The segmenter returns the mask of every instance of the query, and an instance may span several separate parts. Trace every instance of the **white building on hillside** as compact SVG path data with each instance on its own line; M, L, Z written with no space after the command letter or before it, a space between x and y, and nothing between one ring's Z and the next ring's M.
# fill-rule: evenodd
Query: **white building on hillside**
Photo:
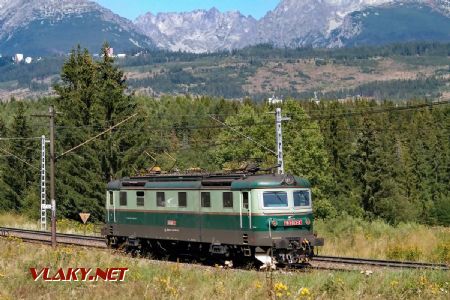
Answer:
M273 96L269 98L268 99L268 103L271 104L281 104L283 103L283 99L278 98L274 96Z
M114 55L114 51L112 47L111 47L107 49L107 53L108 57L113 57Z
M15 55L13 59L16 63L18 63L22 61L23 59L23 54L18 54L20 53L16 54Z

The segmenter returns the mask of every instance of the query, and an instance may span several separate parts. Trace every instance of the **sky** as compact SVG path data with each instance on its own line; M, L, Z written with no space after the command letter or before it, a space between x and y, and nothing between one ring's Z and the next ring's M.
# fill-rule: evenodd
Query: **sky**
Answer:
M123 17L133 20L137 17L148 12L155 14L159 12L180 12L191 11L197 9L208 9L215 7L222 12L233 10L238 10L244 15L252 15L254 18L259 19L264 16L267 11L274 9L281 0L93 0L101 5L111 10L115 13Z

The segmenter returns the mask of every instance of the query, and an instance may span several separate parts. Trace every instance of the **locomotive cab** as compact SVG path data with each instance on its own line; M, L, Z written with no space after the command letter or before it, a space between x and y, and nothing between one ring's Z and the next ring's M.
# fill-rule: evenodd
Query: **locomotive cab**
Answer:
M255 257L265 264L275 259L273 263L286 264L300 263L305 259L314 255L314 246L323 246L324 240L313 235L313 215L311 191L309 182L296 176L267 175L252 179L246 179L235 183L236 188L250 188L249 232L245 232L249 238L249 243L256 245L255 252Z

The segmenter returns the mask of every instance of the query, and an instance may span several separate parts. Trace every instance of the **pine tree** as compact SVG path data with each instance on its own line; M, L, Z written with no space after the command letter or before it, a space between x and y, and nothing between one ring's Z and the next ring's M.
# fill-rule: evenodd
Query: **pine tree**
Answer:
M138 108L134 97L125 94L127 88L123 72L115 65L113 58L109 56L109 46L106 42L102 49L102 59L95 62L87 50L83 50L79 47L73 51L70 57L63 67L61 76L63 83L54 87L59 96L56 101L57 108L61 113L59 123L62 127L58 139L59 149L69 149L85 141L106 129L111 128L137 112ZM144 153L135 154L145 141L143 131L145 114L141 113L137 117L112 130L58 161L62 182L60 192L63 198L62 206L64 211L72 217L76 217L77 213L83 209L93 213L93 219L102 219L104 202L103 197L105 183L114 178L129 174L134 170L135 161L141 161Z
M54 87L58 95L56 102L56 109L59 113L57 117L57 124L60 128L57 133L57 141L56 150L59 155L65 150L75 147L97 133L100 127L97 117L100 113L98 103L99 96L97 64L93 60L87 50L83 50L78 46L77 50L73 50L68 60L63 66L61 75L62 83ZM78 150L58 159L56 171L59 212L71 218L76 218L79 212L84 210L92 213L93 220L102 219L104 186L101 174L99 141L94 141Z
M373 211L376 216L381 217L393 224L397 224L401 222L415 221L420 211L417 207L417 203L412 199L408 197L404 183L405 169L404 161L402 155L400 142L395 133L396 132L392 126L388 125L378 131L376 142L378 146L375 150L377 158L376 168L381 176L379 177L380 183L379 190L374 193L375 202Z
M361 206L369 218L374 216L375 199L374 195L380 190L380 175L377 171L377 153L374 149L378 146L375 141L376 139L375 125L373 121L366 117L362 121L361 127L356 143L356 150L353 156L354 161L353 166L354 178L355 178L361 199Z
M6 165L3 172L3 181L8 186L5 198L6 202L5 207L16 210L20 210L23 205L23 200L27 190L38 177L38 171L31 167L34 162L34 153L37 145L32 141L27 139L31 137L32 131L25 113L25 104L22 102L17 102L17 111L13 118L10 130L8 131L10 137L19 138L23 138L10 141L8 151L14 155L7 156L6 161Z
M360 205L360 200L354 190L355 186L352 171L352 156L355 151L354 145L356 140L354 135L355 129L352 129L347 118L338 117L351 108L354 104L350 103L344 105L337 102L330 102L332 103L321 104L320 109L321 127L325 141L325 147L327 150L330 163L330 177L331 175L329 196L334 199L333 203L339 212L346 212L351 215L359 217L363 216L363 211Z
M15 199L14 192L11 188L5 181L7 175L9 171L8 165L8 160L9 156L7 148L8 148L8 143L5 141L0 141L0 147L3 149L0 152L0 210L8 210L13 208L13 201L10 200ZM6 124L4 122L2 118L0 118L0 137L4 138L8 136Z
M98 122L105 128L112 127L136 112L137 105L134 98L130 95L124 94L127 88L123 72L114 65L114 60L109 54L109 45L105 43L102 49L102 57L101 61L97 63L97 73L98 100L97 104ZM102 172L104 180L108 181L116 177L121 173L126 173L130 171L127 165L121 164L120 155L131 150L143 133L139 130L139 125L142 124L142 118L136 118L123 125L118 129L107 134L102 137L102 155L101 159Z

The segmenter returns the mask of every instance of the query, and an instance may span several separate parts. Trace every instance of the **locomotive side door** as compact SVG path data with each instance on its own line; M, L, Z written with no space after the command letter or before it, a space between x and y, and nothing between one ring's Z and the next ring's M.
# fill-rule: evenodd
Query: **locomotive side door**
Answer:
M107 202L107 221L110 223L115 223L115 218L116 220L115 213L115 209L116 203L113 191L109 191L108 193Z
M245 191L240 193L240 227L242 230L246 230L251 229L251 208L250 193L247 191Z
M201 201L200 190L197 190L191 194L193 194L193 200L195 199L195 201L192 201L194 204L194 211L198 212L197 217L194 218L194 228L196 228L195 238L196 238L198 242L202 241L202 217L203 219L201 208Z

